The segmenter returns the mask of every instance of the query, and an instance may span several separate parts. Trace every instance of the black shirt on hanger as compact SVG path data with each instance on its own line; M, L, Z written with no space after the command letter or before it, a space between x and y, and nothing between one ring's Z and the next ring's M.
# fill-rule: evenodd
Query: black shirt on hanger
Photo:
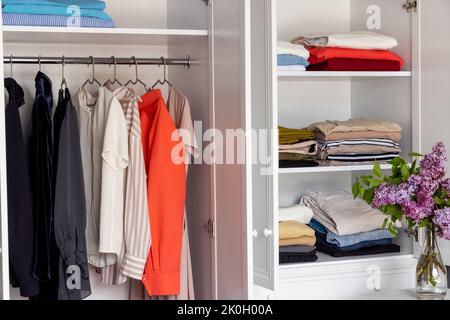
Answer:
M59 99L54 118L54 155L53 159L54 171L54 217L55 237L60 252L59 265L59 281L58 300L78 300L87 297L91 292L90 286L85 233L86 223L86 215L84 185L79 130L76 111L71 100L70 91L66 89L59 92Z
M6 107L5 115L7 170L8 203L9 253L10 275L10 282L13 287L19 287L21 296L26 297L36 296L39 292L39 286L37 281L33 277L34 245L34 233L31 188L26 148L23 135L19 109L25 103L23 90L14 79L8 77L5 81L5 86L9 95L9 101Z
M53 103L52 84L50 79L43 73L39 71L36 76L35 80L36 92L32 113L31 158L30 165L33 199L33 208L35 240L35 248L34 277L40 281L40 294L35 299L57 299L59 253L55 241L53 223L52 186L52 158L53 154L52 129L52 113Z

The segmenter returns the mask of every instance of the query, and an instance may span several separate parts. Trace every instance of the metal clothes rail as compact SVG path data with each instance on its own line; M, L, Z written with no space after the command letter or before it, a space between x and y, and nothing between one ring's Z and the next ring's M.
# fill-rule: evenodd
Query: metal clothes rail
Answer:
M184 66L189 68L191 64L190 56L183 58L166 58L162 57L158 58L144 58L130 57L126 58L120 57L95 57L91 56L87 57L67 57L63 56L57 57L33 56L15 56L4 56L3 59L4 64L58 64L74 65L78 64L95 65L147 65Z

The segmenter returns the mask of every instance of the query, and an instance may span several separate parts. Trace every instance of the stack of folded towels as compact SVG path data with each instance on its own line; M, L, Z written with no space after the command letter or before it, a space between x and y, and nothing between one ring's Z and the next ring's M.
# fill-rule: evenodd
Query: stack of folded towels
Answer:
M393 244L393 237L389 230L381 229L385 218L380 211L372 208L365 202L359 199L355 200L351 194L343 191L332 193L308 192L300 199L300 205L308 207L312 209L314 216L308 225L315 230L317 241L317 250L334 257L356 256L365 255L400 252L400 246ZM396 227L402 227L399 222Z
M278 41L278 56L277 54L278 69L280 71L305 71L310 64L308 60L310 56L309 52L303 45L291 44L293 43Z
M292 207L282 208L279 209L279 258L280 264L311 262L315 261L318 259L315 246L316 242L315 231L306 224L310 223L313 216L313 211L309 208L303 206L297 205Z
M401 138L402 128L399 124L393 122L370 120L363 118L357 118L344 121L328 121L316 123L309 126L309 130L313 132L319 145L319 150L317 157L321 164L328 165L365 164L376 161L383 162L397 158L401 152L399 142Z
M404 64L403 59L398 55L390 50L394 48L398 45L397 40L391 37L370 32L351 32L347 33L343 33L324 35L310 35L298 37L291 42L308 48L310 55L309 60L310 64L306 69L310 71L400 71Z
M306 129L292 129L279 126L279 167L282 168L305 167L314 167L320 165L314 160L318 151L318 144L314 139L314 134L310 131Z
M114 24L111 18L105 11L106 5L104 1L96 0L2 0L3 24L13 26L38 26L61 27L80 27L103 28L113 28Z

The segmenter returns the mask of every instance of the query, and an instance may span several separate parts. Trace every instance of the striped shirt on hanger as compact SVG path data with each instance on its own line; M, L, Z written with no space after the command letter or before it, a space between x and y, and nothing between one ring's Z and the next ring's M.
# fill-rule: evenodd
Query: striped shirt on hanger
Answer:
M124 222L124 240L121 253L117 264L103 268L102 271L102 282L109 284L120 284L126 282L128 277L139 280L143 279L142 278L151 243L150 221L149 217L147 191L147 179L142 148L140 116L138 106L139 97L130 89L125 87L121 87L114 91L114 95L118 98L121 104L125 115L129 137L129 163L126 175L125 201Z

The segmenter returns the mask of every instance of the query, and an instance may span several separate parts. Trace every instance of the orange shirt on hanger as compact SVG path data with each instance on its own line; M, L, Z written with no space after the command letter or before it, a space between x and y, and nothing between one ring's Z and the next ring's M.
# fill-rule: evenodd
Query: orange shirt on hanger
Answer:
M160 90L152 90L143 96L139 108L141 119L142 139L145 165L147 174L148 200L150 218L152 243L142 280L149 295L153 296L164 295L177 295L180 290L180 262L182 242L186 188L186 175L184 157L184 147L181 139L167 109Z

